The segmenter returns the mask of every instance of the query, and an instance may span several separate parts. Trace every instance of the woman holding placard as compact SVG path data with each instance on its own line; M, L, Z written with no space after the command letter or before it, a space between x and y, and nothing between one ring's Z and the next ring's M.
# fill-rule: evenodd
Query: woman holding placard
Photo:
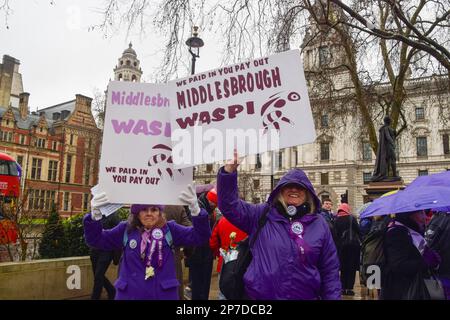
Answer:
M164 206L156 204L135 204L131 206L129 220L120 224L111 230L103 230L100 221L102 214L97 208L109 203L106 194L102 193L94 196L91 202L92 213L85 216L84 223L86 242L92 247L104 250L113 250L123 248L124 252L119 268L119 277L115 283L117 300L135 299L140 300L178 300L178 290L179 283L176 277L173 248L175 246L194 246L208 242L211 232L206 211L200 210L194 188L190 185L187 192L183 192L179 198L184 204L188 205L192 215L193 227L182 226L172 221L167 222L162 214Z

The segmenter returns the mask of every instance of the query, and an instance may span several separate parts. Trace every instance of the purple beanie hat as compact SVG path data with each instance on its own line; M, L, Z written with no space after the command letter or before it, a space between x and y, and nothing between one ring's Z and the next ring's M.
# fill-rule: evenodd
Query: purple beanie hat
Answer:
M130 213L134 215L138 215L140 212L141 211L145 210L150 207L155 207L159 209L161 213L164 209L164 205L156 204L134 204L131 206Z

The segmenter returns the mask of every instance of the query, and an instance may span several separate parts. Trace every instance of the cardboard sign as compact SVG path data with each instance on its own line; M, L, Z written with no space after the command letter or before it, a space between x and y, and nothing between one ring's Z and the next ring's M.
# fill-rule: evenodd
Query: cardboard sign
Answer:
M170 87L172 139L174 167L183 168L194 165L210 163L232 158L234 148L237 147L239 156L259 153L313 142L316 136L299 49L286 52L194 75L190 77L169 82Z
M121 82L114 81L109 83L99 174L99 189L107 194L110 203L153 204L181 204L178 198L182 190L187 190L187 185L192 183L192 168L183 170L174 168L172 163L170 117L171 102L167 93L167 85L162 85L143 83Z

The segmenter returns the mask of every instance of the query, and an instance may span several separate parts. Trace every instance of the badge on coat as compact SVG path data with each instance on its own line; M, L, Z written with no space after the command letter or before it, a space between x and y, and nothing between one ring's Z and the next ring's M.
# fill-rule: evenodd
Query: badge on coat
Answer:
M299 222L298 221L294 222L291 226L291 229L293 233L299 236L302 234L304 229L302 224Z
M137 241L134 239L132 239L129 244L129 245L131 249L135 249L137 246Z
M297 210L295 206L289 206L288 205L287 210L288 215L293 216L297 213Z
M152 238L156 240L161 240L163 237L163 231L161 229L157 228L155 228L152 232Z

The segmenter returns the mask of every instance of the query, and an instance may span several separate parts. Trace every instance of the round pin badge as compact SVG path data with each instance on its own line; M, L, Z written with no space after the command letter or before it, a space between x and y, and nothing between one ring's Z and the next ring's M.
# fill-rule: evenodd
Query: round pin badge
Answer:
M163 237L163 231L161 229L157 228L152 231L152 235L153 239L158 240L162 239Z
M287 210L288 215L293 216L297 213L297 210L295 206L289 206L288 205Z
M133 239L133 240L130 241L129 245L131 249L135 249L137 246L137 241Z
M292 232L297 235L301 235L303 233L303 229L304 229L302 224L301 223L297 221L298 222L294 222L291 227Z

